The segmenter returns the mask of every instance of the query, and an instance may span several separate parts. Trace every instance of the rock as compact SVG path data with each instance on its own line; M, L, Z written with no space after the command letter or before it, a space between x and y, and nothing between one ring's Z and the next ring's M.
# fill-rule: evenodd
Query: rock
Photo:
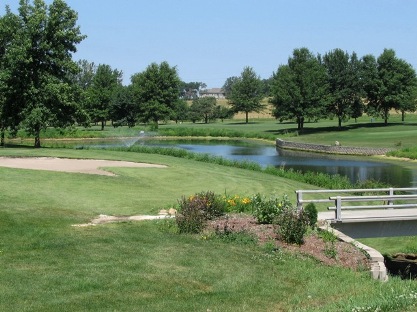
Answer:
M168 214L171 215L176 215L177 214L177 210L173 208L171 208L168 210Z

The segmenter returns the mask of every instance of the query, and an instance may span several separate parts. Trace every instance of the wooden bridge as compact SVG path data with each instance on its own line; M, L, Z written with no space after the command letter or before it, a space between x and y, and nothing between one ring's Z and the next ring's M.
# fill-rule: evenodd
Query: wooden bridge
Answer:
M326 204L328 211L323 212L319 212L319 219L327 221L331 227L336 229L353 238L380 237L407 236L417 235L417 188L381 188L377 189L355 189L333 190L300 190L296 191L297 197L297 206L300 210L305 203Z

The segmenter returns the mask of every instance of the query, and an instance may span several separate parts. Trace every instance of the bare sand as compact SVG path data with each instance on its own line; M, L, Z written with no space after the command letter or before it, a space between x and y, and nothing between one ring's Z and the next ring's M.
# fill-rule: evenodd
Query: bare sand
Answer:
M23 169L43 170L67 172L77 173L92 174L111 176L115 176L115 174L109 171L106 171L105 168L110 167L119 167L142 168L166 168L165 165L142 163L123 161L102 160L92 159L73 159L63 158L41 157L27 157L23 158L17 157L0 157L0 167L18 168Z

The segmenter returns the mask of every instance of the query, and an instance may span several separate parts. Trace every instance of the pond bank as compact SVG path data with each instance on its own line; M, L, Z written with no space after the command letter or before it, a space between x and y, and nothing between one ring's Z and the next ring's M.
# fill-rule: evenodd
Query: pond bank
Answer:
M325 145L306 143L287 141L277 138L276 141L276 146L282 149L298 150L311 152L324 153L334 154L353 155L361 155L365 156L378 155L384 155L394 149L388 148L376 148L360 147L342 146L336 143L335 145Z

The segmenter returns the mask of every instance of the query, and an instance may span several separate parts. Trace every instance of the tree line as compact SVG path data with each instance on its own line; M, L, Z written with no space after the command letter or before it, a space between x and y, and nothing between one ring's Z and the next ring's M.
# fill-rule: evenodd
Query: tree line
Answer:
M74 61L73 56L79 43L86 38L77 25L77 13L62 0L54 0L49 6L42 0L21 0L17 15L6 6L6 13L0 17L0 144L4 144L5 132L15 135L22 128L35 137L35 147L40 147L40 132L48 127L64 128L79 125L88 126L92 123L100 124L103 130L108 120L115 126L125 125L131 127L140 122L154 124L156 128L159 121L202 121L207 123L217 119L227 119L239 112L244 112L247 123L249 112L259 112L265 109L263 100L266 96L274 108L272 115L281 121L287 120L296 121L299 129L303 130L304 120L318 120L322 118L337 117L339 128L346 119L360 117L364 112L372 116L382 116L387 124L390 111L394 109L403 114L416 111L417 85L416 74L411 65L396 56L393 50L386 50L377 58L369 54L359 59L355 53L350 54L339 49L327 53L323 56L315 55L306 48L295 49L287 64L279 66L269 79L261 80L252 67L245 67L240 75L227 78L223 87L229 106L219 105L215 98L199 96L206 86L204 82L184 82L179 78L177 69L166 62L150 64L144 71L132 75L129 86L122 85L123 72L106 64L95 64L86 60Z

